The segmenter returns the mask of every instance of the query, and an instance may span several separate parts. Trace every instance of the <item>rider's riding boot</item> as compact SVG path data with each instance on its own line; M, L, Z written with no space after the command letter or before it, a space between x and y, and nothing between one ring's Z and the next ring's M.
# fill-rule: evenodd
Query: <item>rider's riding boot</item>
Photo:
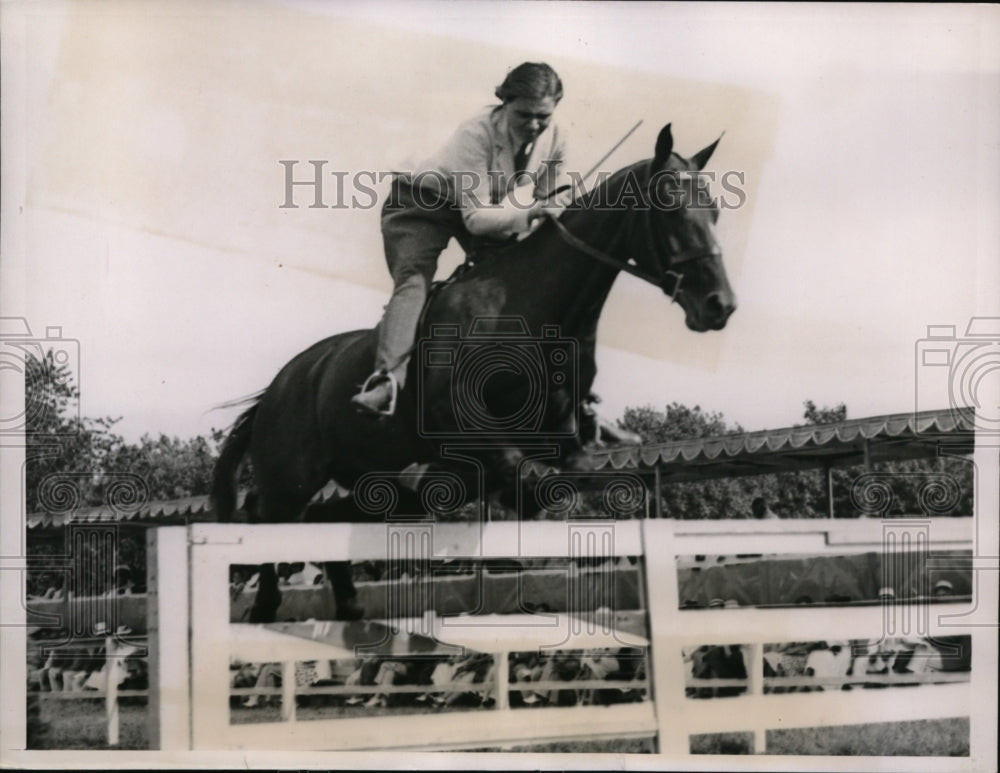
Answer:
M643 441L641 436L636 433L621 428L602 417L593 406L601 402L600 396L595 393L591 392L582 404L583 414L589 420L589 424L593 429L587 431L593 433L590 443L593 447L600 448L606 443L610 443L622 445L642 445Z
M598 414L597 417L599 429L599 437L602 442L626 445L642 445L643 441L641 436L634 432L618 427L605 419Z
M335 619L341 621L352 621L362 619L365 611L363 606L359 603L356 594L347 598L339 599L335 598L336 609L335 614Z
M377 373L368 378L358 394L351 398L351 403L356 407L364 411L378 415L393 415L395 408L397 386L392 377L381 373Z

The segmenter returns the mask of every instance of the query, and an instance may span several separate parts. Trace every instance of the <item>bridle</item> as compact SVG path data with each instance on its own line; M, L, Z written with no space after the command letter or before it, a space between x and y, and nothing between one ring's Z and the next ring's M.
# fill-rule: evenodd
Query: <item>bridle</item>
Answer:
M639 266L636 262L620 260L590 245L575 235L557 218L550 218L561 237L568 245L587 256L618 270L624 271L660 288L675 302L680 291L685 271L677 269L688 263L722 257L717 249L692 249L676 251L662 244L662 238L653 227L652 220L653 205L649 204L646 208L647 212L642 219L644 247L655 264L655 271L648 271ZM570 188L570 186L562 186L549 196L553 196ZM661 255L667 255L666 265L661 260ZM654 200L647 189L647 201ZM630 234L625 238L631 242Z

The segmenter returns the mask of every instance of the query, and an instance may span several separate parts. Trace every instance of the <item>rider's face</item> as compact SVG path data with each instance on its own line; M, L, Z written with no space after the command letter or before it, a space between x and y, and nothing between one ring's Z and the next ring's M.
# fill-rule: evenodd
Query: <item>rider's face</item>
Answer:
M532 142L543 132L550 122L556 106L555 100L549 96L541 99L534 99L519 97L504 103L503 109L506 114L509 130L512 140L521 145Z

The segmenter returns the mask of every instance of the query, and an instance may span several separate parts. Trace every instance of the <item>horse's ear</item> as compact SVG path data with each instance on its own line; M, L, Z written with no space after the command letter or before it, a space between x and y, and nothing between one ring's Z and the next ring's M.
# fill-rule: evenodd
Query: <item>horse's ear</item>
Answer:
M716 141L693 156L691 160L697 170L703 170L718 144L724 135L724 131Z
M654 166L664 166L672 151L673 143L671 128L671 124L667 123L661 131L658 137L655 148L654 159Z

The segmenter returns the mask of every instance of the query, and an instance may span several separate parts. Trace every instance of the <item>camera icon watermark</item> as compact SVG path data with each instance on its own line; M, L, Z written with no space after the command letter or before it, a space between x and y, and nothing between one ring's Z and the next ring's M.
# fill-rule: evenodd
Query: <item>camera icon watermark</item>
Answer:
M625 520L645 517L648 503L646 487L640 476L634 473L625 471L581 471L572 470L558 472L550 471L536 478L529 476L522 479L522 502L530 502L531 509L547 513L547 518L564 519L584 522Z
M956 414L964 414L974 425L975 431L996 434L1000 433L1000 317L974 317L969 320L964 336L958 336L956 325L928 325L926 338L917 341L915 363L915 407L917 411L949 409Z
M54 326L46 327L44 336L33 335L27 320L21 317L0 317L0 393L11 395L21 390L23 381L25 399L22 407L18 401L4 402L5 407L0 415L0 436L30 433L43 426L53 429L55 424L47 425L47 413L57 408L53 401L58 400L63 417L70 420L61 423L66 435L75 434L76 423L71 420L80 416L78 381L80 372L79 342L75 339L63 338L61 327ZM32 388L31 379L46 379L46 368L72 373L77 382L77 388L50 395L43 390Z
M468 475L463 476L449 470L433 468L426 465L412 465L408 469L398 472L392 471L367 473L358 480L353 489L354 504L366 517L384 519L386 523L423 521L455 512L468 502L480 495L474 478Z
M461 335L458 325L432 325L429 338L421 341L419 347L418 430L423 437L453 439L571 437L577 433L579 406L577 341L561 335L557 325L543 325L539 335L532 335L525 320L519 317L481 317L474 320L468 335ZM569 418L563 415L568 408L571 413Z

